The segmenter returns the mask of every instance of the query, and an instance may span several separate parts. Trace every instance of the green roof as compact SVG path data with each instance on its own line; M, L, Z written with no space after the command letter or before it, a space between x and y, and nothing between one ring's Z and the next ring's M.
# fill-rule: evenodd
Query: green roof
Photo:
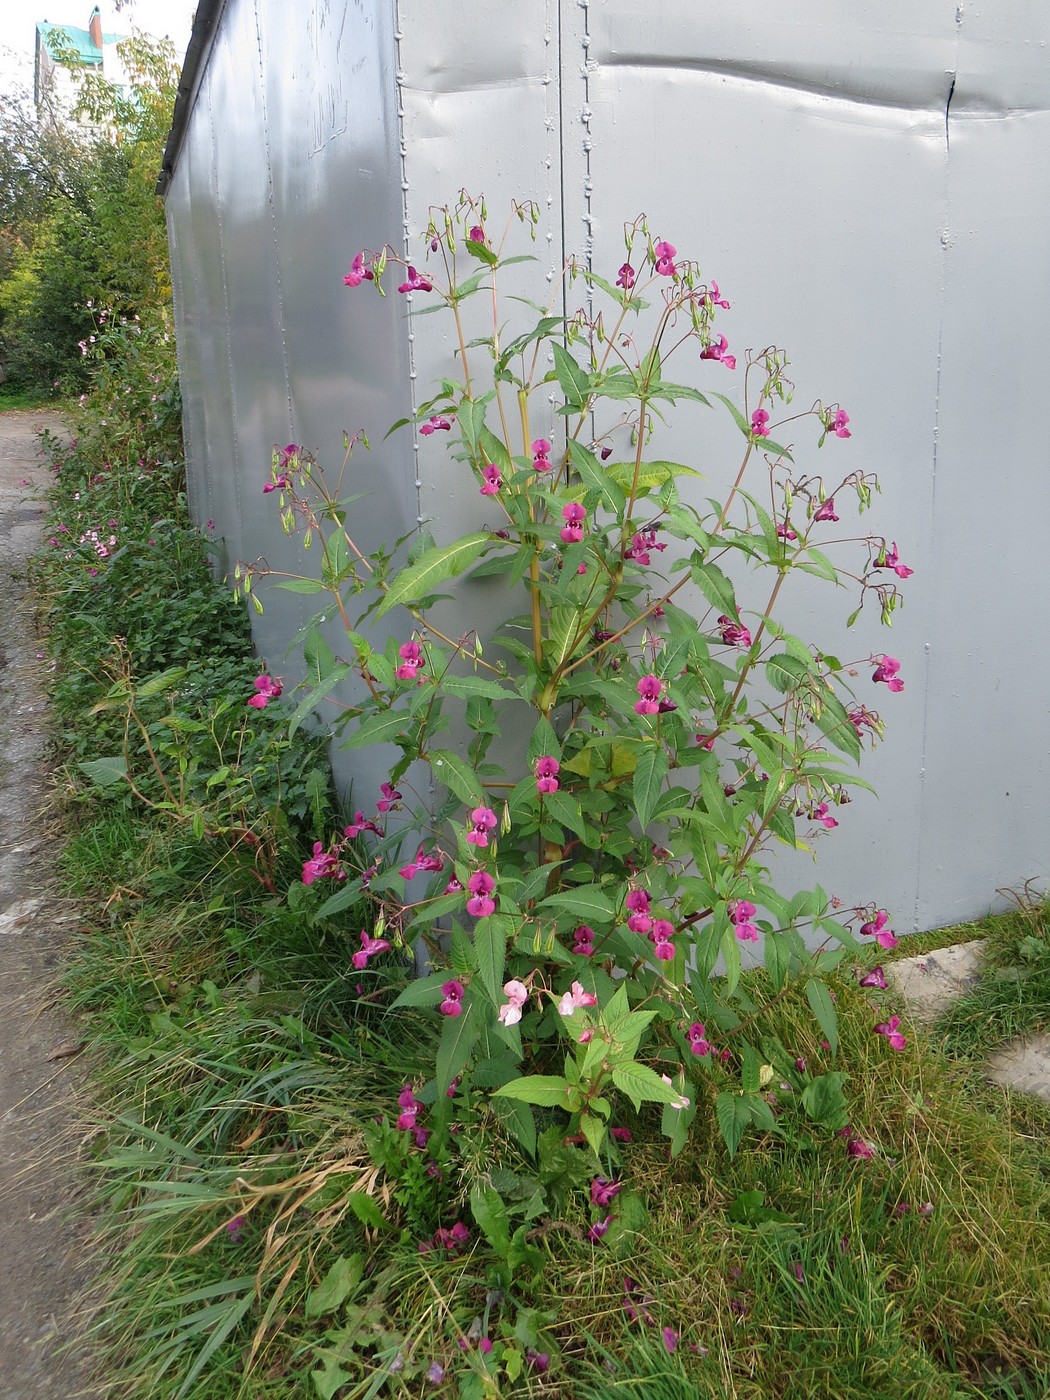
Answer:
M52 24L45 21L37 24L37 32L52 57L57 58L59 52L71 48L83 64L100 65L102 61L102 52L95 44L88 30L73 26ZM104 44L118 43L128 36L103 33Z

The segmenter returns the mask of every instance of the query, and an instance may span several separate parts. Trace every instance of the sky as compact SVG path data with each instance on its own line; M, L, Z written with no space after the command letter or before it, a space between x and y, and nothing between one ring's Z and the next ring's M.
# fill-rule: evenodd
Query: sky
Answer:
M0 33L0 91L18 83L31 89L33 78L33 61L36 22L46 21L56 24L87 28L89 17L96 0L31 0L29 5L5 6L5 16ZM174 41L180 62L184 57L190 35L197 0L131 0L118 11L113 0L98 0L104 33L129 33L133 27L158 37L168 36Z

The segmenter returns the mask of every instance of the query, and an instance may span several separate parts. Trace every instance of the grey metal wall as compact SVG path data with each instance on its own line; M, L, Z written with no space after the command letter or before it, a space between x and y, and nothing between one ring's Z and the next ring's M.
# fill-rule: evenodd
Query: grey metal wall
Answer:
M264 554L278 567L294 556L260 490L274 442L298 440L333 461L342 431L364 426L377 441L448 365L447 329L439 316L408 322L403 302L342 293L340 278L354 250L425 226L428 208L465 187L484 191L494 215L514 197L535 197L546 214L539 251L551 277L568 251L590 251L597 271L619 266L622 224L644 208L656 230L717 279L734 304L721 325L736 350L777 342L790 350L801 399L839 399L851 415L854 438L826 446L816 467L877 470L884 490L865 523L892 536L916 572L892 634L861 620L848 655L887 650L901 658L905 693L870 692L889 722L889 738L865 769L881 798L858 797L820 849L819 879L848 903L877 898L901 927L929 927L985 912L1001 887L1046 874L1050 844L1050 663L1044 523L1050 517L1040 350L1050 291L1047 227L1050 133L1050 11L1030 0L999 4L993 14L942 0L889 0L868 15L838 4L661 0L479 0L469 7L415 0L339 0L292 7L280 0L229 0L209 53L168 198L194 511L217 522L230 558ZM361 508L359 530L374 542L400 533L423 516L440 539L485 516L474 487L451 484L439 443L398 435L358 468L375 490ZM729 426L698 408L683 412L667 445L715 476L732 462ZM291 594L271 594L258 640L276 670L297 617ZM805 591L798 598L818 637L836 636L844 600ZM728 391L738 378L711 364L696 367L697 380ZM476 591L464 598L465 627L483 620L487 603Z

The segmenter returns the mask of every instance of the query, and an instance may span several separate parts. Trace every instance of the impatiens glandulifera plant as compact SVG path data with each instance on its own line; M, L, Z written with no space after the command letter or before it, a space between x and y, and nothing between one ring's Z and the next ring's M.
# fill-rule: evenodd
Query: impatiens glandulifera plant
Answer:
M794 410L785 354L774 347L742 357L742 404L718 388L738 365L714 320L730 304L694 261L638 220L625 228L625 262L607 278L570 260L562 280L585 304L566 318L560 287L523 330L506 330L500 283L511 230L538 222L532 206L516 206L501 237L490 238L484 202L465 195L430 221L420 271L390 249L355 253L345 284L381 289L389 265L399 268L399 291L451 315L456 351L453 373L408 421L435 450L440 443L481 497L489 523L438 545L427 533L380 549L355 537L344 483L356 438L333 484L302 445L276 449L269 481L286 531L319 548L319 576L284 576L283 588L331 596L324 615L345 628L345 653L337 656L317 622L304 632L308 674L292 728L349 683L360 698L340 708L334 727L346 749L385 744L398 753L375 807L307 860L304 881L333 883L318 918L358 905L366 891L381 911L382 944L423 947L433 971L406 986L393 1006L429 1007L442 1022L433 1091L440 1099L456 1080L458 1104L485 1102L530 1153L536 1148L536 1109L600 1154L626 1110L657 1103L674 1152L683 1146L701 1098L710 1097L731 1152L750 1123L773 1132L777 1123L764 1091L774 1071L803 1090L801 1103L832 1129L844 1123L840 1072L813 1078L795 1053L771 1041L754 984L741 984L741 944L762 950L770 1002L797 995L808 1001L831 1055L837 1052L836 1008L822 975L859 944L852 925L890 947L889 914L872 905L837 919L823 889L781 895L766 863L772 844L804 849L835 827L864 745L882 736L880 715L856 698L855 686L903 687L898 660L880 653L845 662L786 624L793 578L803 573L856 591L851 623L870 600L889 624L908 570L885 536L834 531L850 495L864 511L877 484L869 473L837 465L850 418L836 403ZM715 401L729 411L742 437L741 460L718 497L697 508L699 471L654 450L670 407L696 417ZM434 604L457 576L521 594L522 607L488 635L442 630ZM831 475L814 475L796 465L794 435L809 422L833 453ZM238 565L238 585L255 600L264 565ZM377 945L365 932L354 962L371 979L383 965L361 968ZM440 795L434 807L416 787L427 769ZM372 640L381 619L396 625L385 647ZM487 330L478 336L473 302L485 305Z

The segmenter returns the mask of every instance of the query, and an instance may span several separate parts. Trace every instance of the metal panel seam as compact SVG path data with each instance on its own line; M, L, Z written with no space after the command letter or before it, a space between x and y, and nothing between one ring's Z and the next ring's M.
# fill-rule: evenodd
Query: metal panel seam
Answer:
M947 73L948 87L945 98L944 219L940 236L941 248L936 377L934 390L930 504L931 540L936 532L941 396L943 367L944 329L948 274L947 265L950 247L949 211L950 109L958 72L962 8L960 4L954 12L955 34L955 55L952 69ZM927 762L931 720L930 658L932 647L928 639L924 646L926 665L924 684L922 729L920 749L918 845L918 858L915 869L915 889L912 922L913 928L920 928L924 835L927 829Z
M395 43L395 81L397 132L399 156L404 252L409 257L411 232L409 220L409 190L404 91L405 83L405 71L402 52L404 37L400 0L393 0L394 20L393 35ZM407 293L408 308L407 329L410 413L413 419L417 408L415 338L411 318L412 292ZM422 481L419 462L420 445L418 435L413 432L413 455L414 487L416 492L417 526L424 523L422 508Z
M222 291L222 328L225 340L230 398L230 427L233 456L233 468L235 487L239 486L241 475L234 370L233 341L233 328L231 319L223 207L218 186L218 166L219 160L215 114L212 104L212 88L208 87L208 107L209 127L212 150L212 162L213 196L218 237L219 267Z
M266 84L261 21L259 10L259 0L254 0L253 7L255 22L260 100L267 179L267 194L274 251L274 277L280 338L281 358L284 373L289 432L295 433L294 412L281 271L280 245L278 236L274 184L273 158Z

